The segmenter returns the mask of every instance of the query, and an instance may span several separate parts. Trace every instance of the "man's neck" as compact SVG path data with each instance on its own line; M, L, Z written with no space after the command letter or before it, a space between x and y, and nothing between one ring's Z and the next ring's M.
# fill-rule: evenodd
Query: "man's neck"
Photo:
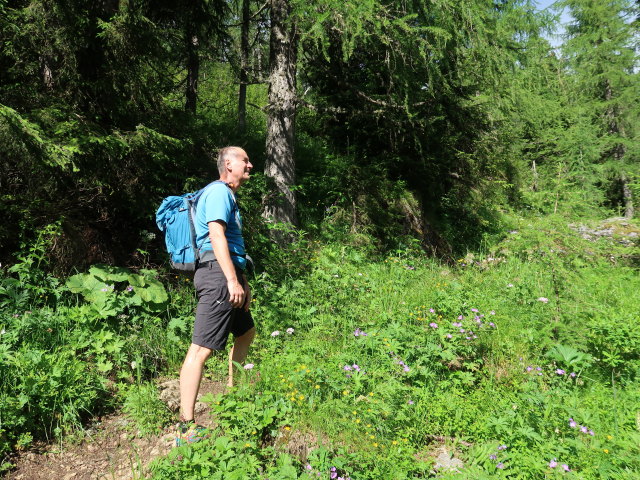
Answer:
M234 182L229 179L225 176L224 178L220 176L219 181L220 181L224 182L235 194L236 192L240 186L239 182Z

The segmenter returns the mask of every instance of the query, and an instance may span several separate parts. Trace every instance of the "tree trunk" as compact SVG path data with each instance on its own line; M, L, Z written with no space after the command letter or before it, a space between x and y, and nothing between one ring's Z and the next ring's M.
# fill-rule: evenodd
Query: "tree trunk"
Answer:
M249 40L250 12L250 0L242 0L242 22L241 26L240 67L240 81L238 101L238 130L240 135L244 135L246 131L246 103L248 76Z
M629 186L628 180L625 174L620 175L620 180L622 188L623 200L625 213L624 214L624 219L631 220L634 216L634 209L632 193L631 189Z
M269 89L268 96L269 100L267 128L265 175L275 183L275 194L266 199L265 216L273 221L293 224L297 224L295 195L291 188L295 181L294 138L294 129L296 109L296 69L298 36L294 22L290 19L291 7L289 0L271 0L270 62Z
M195 115L197 108L197 95L198 81L200 61L198 52L199 42L193 22L189 22L186 29L187 68L186 94L185 111L190 112Z
M53 89L54 85L53 73L49 65L50 61L49 56L41 56L40 59L42 80L45 87L50 90Z

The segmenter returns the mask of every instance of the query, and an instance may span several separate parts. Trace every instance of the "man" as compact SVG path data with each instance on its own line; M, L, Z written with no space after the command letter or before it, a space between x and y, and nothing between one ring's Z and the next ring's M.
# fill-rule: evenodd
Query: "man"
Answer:
M246 153L242 148L231 146L220 149L217 162L220 178L205 190L199 200L194 221L196 230L197 243L200 248L202 259L195 273L194 282L198 298L192 343L189 348L180 373L181 417L176 443L181 445L199 440L203 435L204 427L194 424L194 409L205 363L214 350L224 350L230 331L234 336L234 344L229 355L229 374L228 385L233 386L233 362L243 363L255 335L255 327L250 311L251 294L244 272L247 263L242 232L242 222L234 195L240 186L250 178L250 172L253 167Z

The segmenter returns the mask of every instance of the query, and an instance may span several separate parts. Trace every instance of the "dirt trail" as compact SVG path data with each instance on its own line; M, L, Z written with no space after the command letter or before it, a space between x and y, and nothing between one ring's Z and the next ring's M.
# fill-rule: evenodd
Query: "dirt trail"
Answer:
M132 421L122 414L115 414L104 418L86 432L86 436L80 443L73 445L50 444L45 446L38 452L33 451L20 454L13 462L17 467L4 477L8 480L128 480L144 478L148 466L153 459L166 454L175 446L175 426L169 426L157 435L142 437L135 429ZM179 405L179 392L177 379L161 383L161 397L174 412ZM209 410L205 404L199 402L196 406L196 422L206 426L213 426ZM203 379L200 396L209 393L221 393L225 391L224 383Z

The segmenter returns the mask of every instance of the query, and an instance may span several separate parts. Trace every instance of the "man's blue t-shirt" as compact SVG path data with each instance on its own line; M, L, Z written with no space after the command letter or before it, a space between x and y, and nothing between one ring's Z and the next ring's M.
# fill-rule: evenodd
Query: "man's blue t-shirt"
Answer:
M222 220L226 225L225 234L233 263L244 270L246 265L244 241L242 237L242 219L232 191L225 183L216 182L205 190L198 201L195 220L196 240L201 252L212 250L208 227L209 222Z

